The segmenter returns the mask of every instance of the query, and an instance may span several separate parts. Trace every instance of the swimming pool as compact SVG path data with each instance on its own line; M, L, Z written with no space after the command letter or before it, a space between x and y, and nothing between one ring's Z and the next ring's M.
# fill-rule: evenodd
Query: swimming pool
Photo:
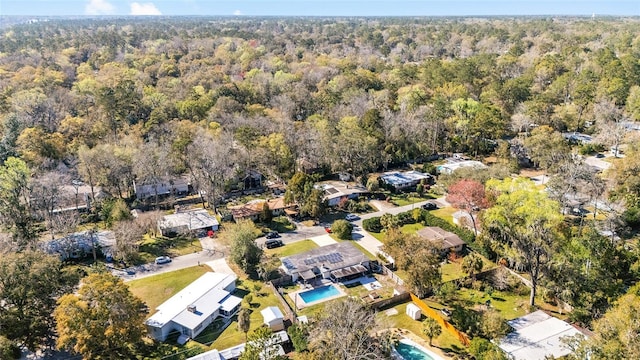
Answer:
M331 285L327 285L313 289L308 291L302 292L298 294L303 301L308 304L314 302L322 300L334 296L341 295L341 293L335 286Z
M416 345L411 341L404 339L398 343L395 349L398 354L405 360L435 360L437 359L427 353L420 347Z

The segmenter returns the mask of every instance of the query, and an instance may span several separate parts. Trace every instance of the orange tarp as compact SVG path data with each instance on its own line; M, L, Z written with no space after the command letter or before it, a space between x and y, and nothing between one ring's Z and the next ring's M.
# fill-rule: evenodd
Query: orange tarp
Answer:
M413 302L422 310L425 315L430 317L436 320L442 327L446 331L447 331L459 339L462 344L468 347L470 343L468 337L462 332L458 330L452 325L442 318L439 313L430 307L420 299L412 293L409 294Z

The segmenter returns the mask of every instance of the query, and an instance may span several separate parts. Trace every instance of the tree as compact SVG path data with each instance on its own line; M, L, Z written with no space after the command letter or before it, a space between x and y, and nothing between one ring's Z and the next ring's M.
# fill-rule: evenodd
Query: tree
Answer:
M271 329L267 327L259 327L252 332L249 336L245 348L240 357L239 360L285 360L289 358L278 354L277 343L277 337L274 337Z
M423 322L423 334L429 338L429 346L432 346L432 339L435 337L439 337L442 332L442 328L438 321L430 317L427 317Z
M79 277L71 271L71 267L64 269L58 257L49 256L39 252L25 251L27 252L3 254L0 258L0 336L4 336L10 340L22 343L33 350L43 345L53 337L54 322L51 315L56 305L55 299L71 289L77 282Z
M483 261L481 257L475 253L472 253L463 258L462 265L461 265L463 270L475 279L477 273L481 271L483 267Z
M30 172L25 162L15 157L9 157L0 168L0 221L4 227L8 229L12 232L14 240L18 243L19 247L24 248L35 236L34 224L29 206L29 195L28 191L29 185Z
M87 359L112 359L135 358L136 349L141 343L146 331L144 323L147 313L145 304L130 292L128 286L120 279L107 272L91 274L82 280L82 285L76 293L65 295L58 300L58 305L53 314L57 324L58 337L57 342L58 348L68 350L78 354Z
M555 171L555 165L559 163L570 154L568 146L562 135L548 126L539 126L532 131L530 136L525 139L524 144L531 158L536 165L551 172Z
M272 212L267 201L263 202L261 211L260 216L260 221L265 224L268 224L272 219Z
M406 272L407 275L406 282L419 297L424 296L433 291L441 282L440 261L441 245L436 242L426 241L416 235L407 235L396 229L389 229L386 234L386 238L383 251L389 254L395 261L398 268Z
M340 359L345 360L349 359L358 360L382 358L382 349L377 341L370 335L381 328L375 314L361 303L353 299L347 299L327 306L315 325L310 331L310 340L309 349L320 359Z
M495 198L495 204L485 214L485 226L489 234L492 234L502 247L499 251L501 256L507 259L511 265L528 273L531 282L530 305L534 305L538 284L544 273L547 265L558 248L561 237L558 231L563 219L559 209L558 203L548 198L546 194L539 190L531 180L523 178L507 178L503 180L490 180L487 185Z
M450 203L455 207L463 210L469 214L472 220L475 235L478 236L476 218L474 214L480 210L488 207L488 202L486 198L484 186L479 182L473 180L463 179L453 184L448 187L446 201Z
M286 330L291 340L294 347L295 351L299 353L304 352L308 350L309 342L309 331L308 327L304 324L300 323L296 323L291 326Z
M623 111L613 100L608 100L604 99L596 103L593 110L596 121L598 132L596 139L602 143L610 147L614 150L614 154L617 158L618 156L619 147L628 131L625 124L628 120Z
M226 241L230 247L230 257L232 261L248 274L253 274L261 259L263 251L254 241L259 233L253 222L248 220L235 223L228 226L220 233L220 237Z
M250 324L251 313L250 309L243 307L239 311L237 319L238 325L238 329L244 333L245 333L245 341L247 341L247 335L249 331L251 323Z
M617 300L615 306L608 311L602 319L597 320L594 324L593 329L594 335L581 343L575 353L574 359L583 359L588 358L594 360L615 359L613 360L633 359L640 358L640 343L637 338L639 332L640 334L640 287L636 285L630 289L628 293Z
M498 347L494 344L488 340L480 337L474 337L471 341L469 348L469 353L474 356L475 360L508 360L504 352Z
M324 200L324 195L322 189L316 189L314 186L317 181L317 177L303 173L296 173L289 182L285 195L285 202L289 204L293 203L297 203L301 215L307 215L318 219L326 210L326 204Z
M332 233L337 235L339 239L344 240L351 240L352 236L353 224L345 220L340 219L333 222L331 229Z
M0 335L0 359L4 359L8 360L13 359L19 359L22 355L19 347L14 343L5 337Z

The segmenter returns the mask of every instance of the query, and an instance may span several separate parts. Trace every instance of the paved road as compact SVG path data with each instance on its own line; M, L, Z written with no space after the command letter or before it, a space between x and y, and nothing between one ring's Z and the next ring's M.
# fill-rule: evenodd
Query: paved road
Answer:
M180 256L173 258L171 263L161 265L149 264L139 266L131 269L136 271L132 274L127 274L125 271L113 269L113 274L122 278L126 281L144 278L158 274L182 269L199 265L218 259L226 257L223 247L218 244L216 239L203 238L201 241L204 250L196 253ZM417 203L404 206L391 208L375 212L362 215L360 219L354 222L353 240L372 254L377 254L382 243L362 229L362 220L374 217L381 216L386 213L396 214L418 208L428 201L424 201ZM282 233L280 239L283 243L288 244L303 240L326 235L324 227L319 225L313 226L306 226L300 223L296 223L297 227L294 231L286 233ZM442 198L433 200L441 207L450 205ZM263 246L267 238L261 237L256 240L257 245Z

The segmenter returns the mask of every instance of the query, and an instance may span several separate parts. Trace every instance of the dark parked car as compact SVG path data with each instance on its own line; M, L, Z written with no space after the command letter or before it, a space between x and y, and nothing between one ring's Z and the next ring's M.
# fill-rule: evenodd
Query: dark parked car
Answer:
M598 153L594 156L597 158L604 158L605 156L605 155L601 153Z
M422 205L422 209L427 210L434 210L438 209L438 207L435 203L431 202L428 202Z
M272 231L273 232L269 232L266 236L267 239L270 239L279 238L280 236L278 232Z
M284 245L282 241L277 239L270 239L265 242L265 246L269 249L279 247Z

